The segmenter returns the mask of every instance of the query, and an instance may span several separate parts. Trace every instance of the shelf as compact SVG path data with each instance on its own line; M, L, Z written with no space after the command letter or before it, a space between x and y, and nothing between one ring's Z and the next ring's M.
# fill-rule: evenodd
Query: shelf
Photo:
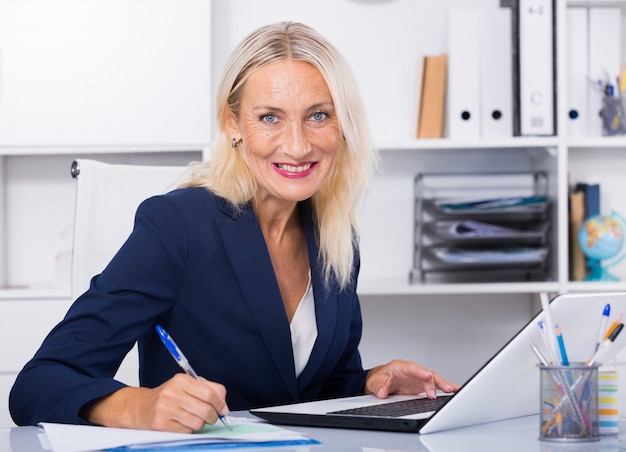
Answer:
M69 301L71 298L71 292L69 288L50 286L18 287L0 288L0 302L6 301L27 300L65 300Z
M567 7L618 7L622 9L622 12L626 11L626 0L567 0Z
M565 284L563 288L565 292L626 292L626 281L618 281L616 282L569 282Z
M553 281L543 282L488 283L490 284L475 283L453 284L420 283L410 284L408 280L396 279L378 280L370 279L359 281L357 293L361 296L385 296L408 295L424 295L447 294L451 295L464 294L520 294L524 293L535 294L540 292L559 293L573 292L577 293L602 292L606 293L617 292L626 292L626 281L616 282L569 282L562 284Z
M26 156L49 155L72 155L89 153L91 154L142 153L165 153L202 152L209 149L211 145L204 143L196 144L160 145L122 145L100 146L89 145L81 146L0 146L0 156Z
M565 139L563 143L557 137L519 137L503 140L468 140L438 139L428 139L396 141L380 141L377 146L380 152L397 151L405 151L410 152L417 151L440 150L475 149L485 150L492 149L498 150L505 149L551 149L563 144L570 149L605 148L626 149L626 136L621 136L578 138Z
M569 139L567 145L570 150L595 148L610 149L626 149L626 136L613 136L609 137L585 138Z
M471 140L449 139L445 138L439 139L420 139L397 141L383 141L377 144L380 152L391 151L441 150L450 149L482 149L537 148L553 148L558 146L559 140L555 137L514 137L509 139L493 140Z
M398 280L375 280L360 280L357 291L360 296L418 295L449 294L504 294L519 293L560 292L559 284L555 282L527 282L505 283L496 283L484 284L480 283L456 284L411 284L406 280L396 279Z

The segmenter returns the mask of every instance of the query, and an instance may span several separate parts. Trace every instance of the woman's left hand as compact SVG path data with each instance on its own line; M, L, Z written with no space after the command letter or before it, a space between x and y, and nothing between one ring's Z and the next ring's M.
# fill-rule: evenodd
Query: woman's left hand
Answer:
M436 390L438 389L446 393L450 393L460 389L460 385L450 382L444 378L435 371L424 367L414 362L396 359L387 364L375 367L367 374L365 386L366 393L373 394L382 399L392 394L404 394L411 395L415 394L426 393L428 398L436 398Z

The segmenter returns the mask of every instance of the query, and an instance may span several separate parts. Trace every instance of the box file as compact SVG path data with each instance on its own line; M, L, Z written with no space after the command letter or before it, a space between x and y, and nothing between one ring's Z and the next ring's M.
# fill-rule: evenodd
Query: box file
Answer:
M416 71L414 99L414 109L415 117L414 115L415 133L415 137L419 137L419 131L420 113L421 107L422 89L424 77L424 71L425 59L422 55L422 57L417 58L416 65Z
M482 69L481 76L481 134L483 138L505 138L513 136L513 91L511 23L511 11L508 7L499 9L485 10L482 15L480 60Z
M511 13L511 38L512 76L512 97L513 119L513 136L520 136L520 101L519 78L519 21L518 0L500 0L500 7L509 9Z
M477 139L481 136L480 85L481 41L480 30L482 26L483 13L479 10L450 10L448 27L449 33L449 47L447 107L448 129L449 138L464 139Z
M554 38L553 7L552 0L519 0L519 79L520 101L520 134L524 136L545 135L555 135L554 74Z
M588 43L588 9L572 7L567 9L567 80L568 85L567 96L567 117L568 137L581 137L588 136L589 110L588 99L591 87L587 74L588 68L588 56L589 52Z
M497 9L471 10L463 9L451 11L449 17L449 55L447 111L449 134L449 138L493 138L512 137L513 128L511 16L510 8Z

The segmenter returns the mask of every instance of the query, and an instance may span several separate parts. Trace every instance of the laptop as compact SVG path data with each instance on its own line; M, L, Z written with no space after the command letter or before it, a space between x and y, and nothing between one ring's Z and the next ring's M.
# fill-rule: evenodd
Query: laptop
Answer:
M545 353L538 322L545 319L542 310L527 324L466 382L460 390L448 397L438 397L442 403L438 406L425 408L423 412L415 414L376 414L371 410L394 407L388 404L427 404L432 402L423 396L391 396L386 399L379 399L371 395L349 397L253 409L249 412L271 423L315 427L327 427L412 432L424 434L535 414L539 414L539 380L538 361L530 346L531 340ZM597 293L593 294L560 294L550 302L550 310L553 322L561 328L570 362L585 362L593 351L604 306L609 303L611 307L611 323L622 313L626 314L626 293ZM620 334L603 360L607 362L626 345L626 334Z

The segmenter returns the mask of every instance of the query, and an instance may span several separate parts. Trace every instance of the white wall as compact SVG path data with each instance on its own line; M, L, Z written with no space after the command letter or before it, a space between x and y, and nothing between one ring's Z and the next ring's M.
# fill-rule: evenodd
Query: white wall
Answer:
M487 294L483 295L368 296L361 296L364 328L361 350L364 367L369 368L396 358L411 359L436 370L453 381L463 383L472 375L539 311L534 297L524 294L513 295Z

